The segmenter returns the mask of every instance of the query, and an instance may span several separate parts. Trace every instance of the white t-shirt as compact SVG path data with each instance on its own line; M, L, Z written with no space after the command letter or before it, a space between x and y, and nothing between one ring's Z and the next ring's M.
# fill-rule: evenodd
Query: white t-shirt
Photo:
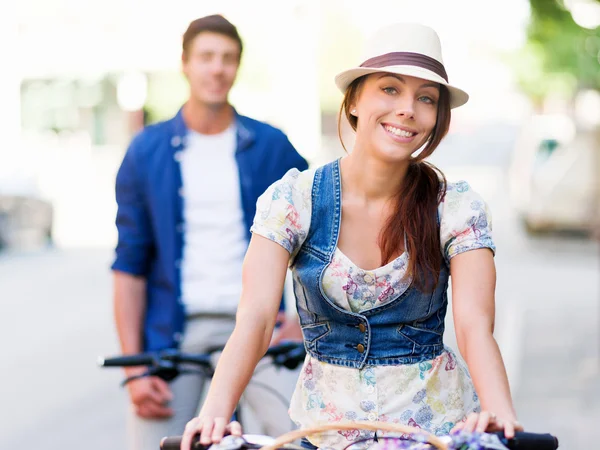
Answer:
M181 272L182 296L187 314L202 313L235 313L241 293L241 281L242 263L247 247L241 198L238 166L235 159L236 143L236 130L234 125L223 132L215 135L205 135L189 131L181 159L181 170L183 186L183 213L185 226Z

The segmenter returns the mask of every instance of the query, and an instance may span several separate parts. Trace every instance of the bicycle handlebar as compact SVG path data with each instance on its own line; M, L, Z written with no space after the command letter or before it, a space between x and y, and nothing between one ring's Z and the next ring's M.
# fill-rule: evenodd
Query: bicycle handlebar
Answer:
M517 450L518 449L552 450L558 449L558 439L554 436L548 433L543 434L523 432L516 432L514 438L508 442L508 448ZM494 433L502 439L503 437L503 431Z
M153 365L155 361L154 355L146 354L136 354L138 355L133 355L117 357L114 357L106 359L102 357L98 358L98 365L102 367L126 367L148 365Z
M153 353L144 353L108 358L109 359L99 358L98 364L103 367L121 367L144 366L159 366L162 360L164 361L176 364L183 363L189 363L201 366L209 367L211 364L210 354L198 354L200 355L180 353L178 350L164 350L164 351Z
M494 432L493 434L497 435L503 443L510 450L554 450L558 449L558 440L554 435L543 433L516 432L514 438L509 440L506 439L503 432ZM162 438L160 445L160 450L179 450L181 445L181 435ZM192 444L191 450L208 450L210 446L206 446L200 443L197 437ZM250 443L245 443L240 446L239 450L247 450L259 448L263 446Z
M176 370L178 365L186 363L193 364L209 370L212 370L211 355L224 349L221 347L215 347L206 353L200 354L196 354L182 353L174 349L165 350L158 352L141 353L133 355L127 355L110 358L98 358L98 365L102 367L123 367L146 366L153 368ZM273 363L277 366L283 366L291 370L295 369L303 361L306 355L306 351L303 344L298 342L283 342L268 349L264 356L273 358Z

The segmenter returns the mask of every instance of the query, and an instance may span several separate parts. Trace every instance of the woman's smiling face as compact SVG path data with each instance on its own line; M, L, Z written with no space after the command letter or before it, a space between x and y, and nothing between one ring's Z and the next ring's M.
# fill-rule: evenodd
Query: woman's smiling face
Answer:
M385 73L376 73L367 76L358 92L357 97L351 105L351 114L357 117L356 145L375 152L374 156L393 162L406 160L427 142L436 124L440 89L438 83L410 76Z

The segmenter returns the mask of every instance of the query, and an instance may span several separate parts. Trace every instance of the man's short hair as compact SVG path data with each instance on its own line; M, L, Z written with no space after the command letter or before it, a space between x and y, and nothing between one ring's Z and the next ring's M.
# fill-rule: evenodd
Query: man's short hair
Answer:
M234 40L238 43L241 57L243 46L242 41L235 26L221 15L216 14L199 18L191 22L188 27L183 36L183 42L182 44L184 57L187 57L189 49L193 40L202 32L211 32L221 34Z

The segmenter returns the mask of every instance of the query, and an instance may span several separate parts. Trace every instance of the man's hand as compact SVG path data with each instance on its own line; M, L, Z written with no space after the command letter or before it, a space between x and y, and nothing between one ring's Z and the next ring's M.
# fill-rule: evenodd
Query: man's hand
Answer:
M279 312L277 320L281 325L273 332L273 337L270 344L271 346L276 345L283 341L302 342L303 338L302 332L299 321L297 317L290 318L286 316L285 312Z
M130 381L127 385L132 405L137 415L143 418L152 419L156 419L167 418L173 415L173 410L167 406L169 401L172 400L172 393L167 383L159 377L153 376L140 378ZM126 376L132 376L137 374L129 369Z

